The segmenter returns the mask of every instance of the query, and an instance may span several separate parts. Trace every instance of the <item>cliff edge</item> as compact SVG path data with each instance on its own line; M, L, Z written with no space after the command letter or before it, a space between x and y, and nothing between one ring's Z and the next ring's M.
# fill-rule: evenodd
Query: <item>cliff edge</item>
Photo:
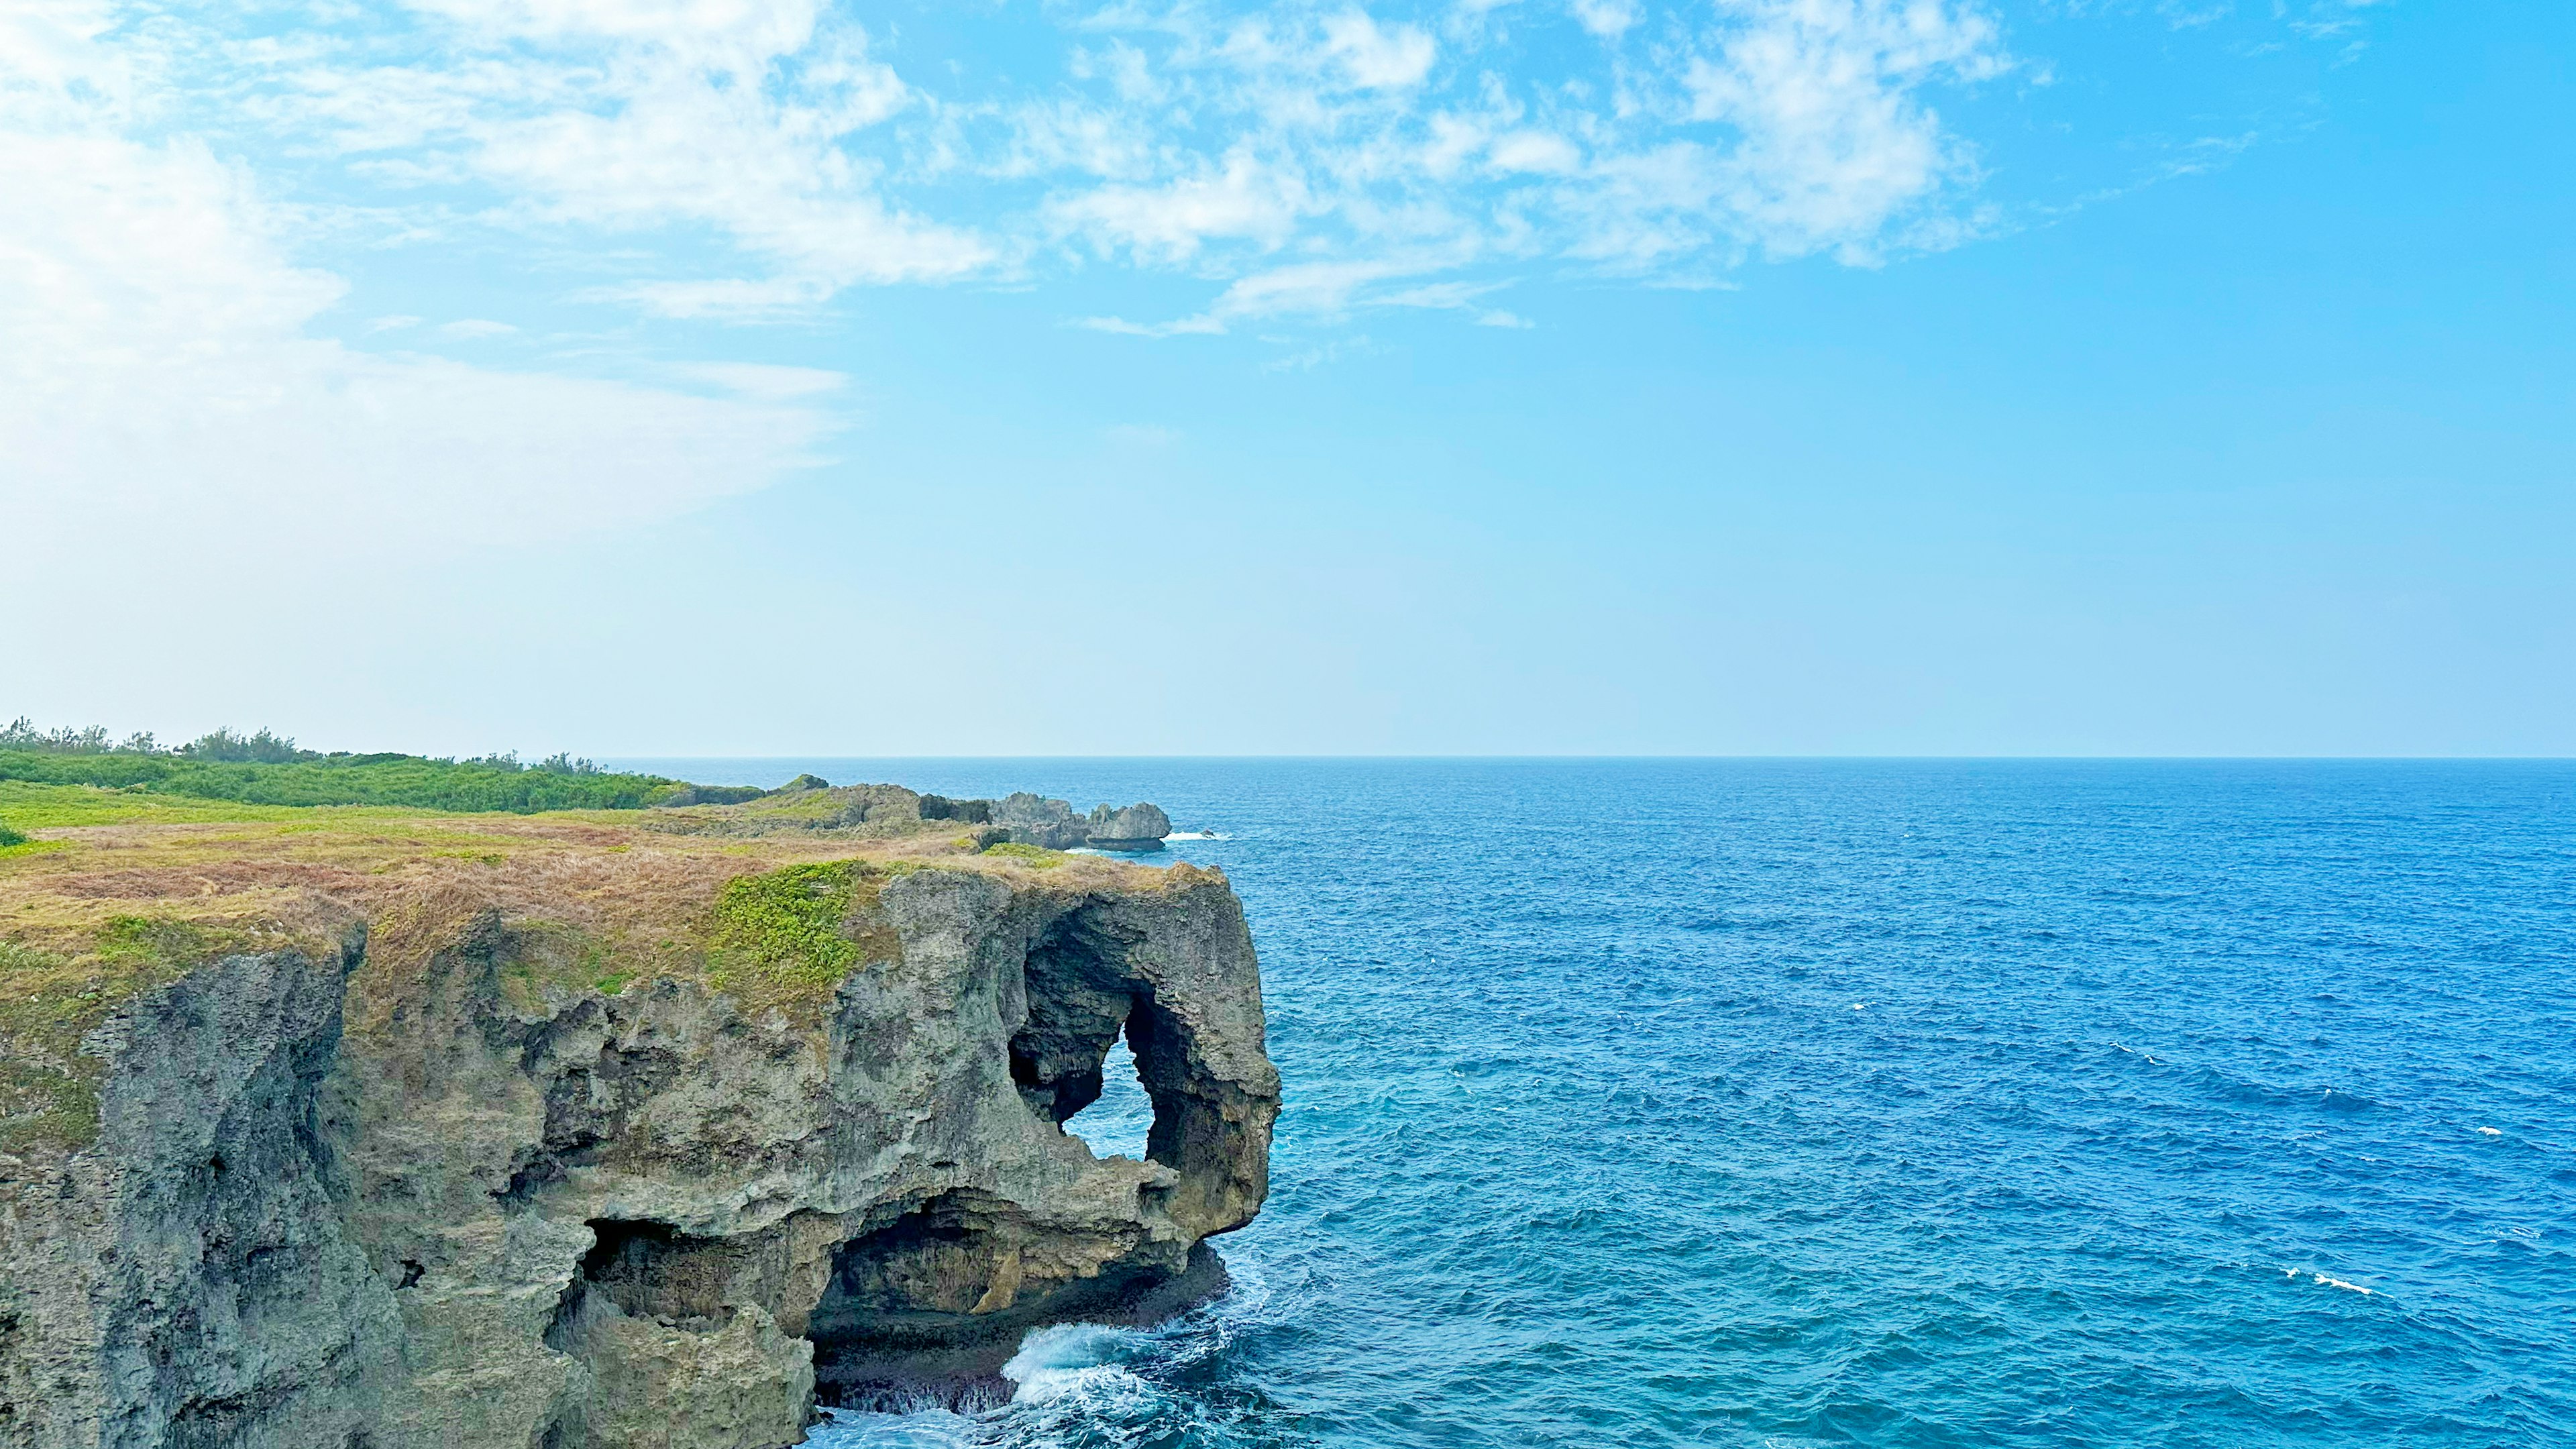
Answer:
M42 831L0 861L0 1445L43 1449L772 1446L799 1442L817 1407L974 1385L1037 1323L1161 1313L1223 1281L1204 1240L1249 1223L1263 1200L1279 1080L1265 1055L1258 967L1240 906L1221 873L986 845L899 793L806 802L802 827L753 801L619 815L439 816L377 809L236 811L228 821L142 819ZM1097 1156L1066 1124L1101 1094L1104 1056L1123 1034L1155 1111L1146 1160Z

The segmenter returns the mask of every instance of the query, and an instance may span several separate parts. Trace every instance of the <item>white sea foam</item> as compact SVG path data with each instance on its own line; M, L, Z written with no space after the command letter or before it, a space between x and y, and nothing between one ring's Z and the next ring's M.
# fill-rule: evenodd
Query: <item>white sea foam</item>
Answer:
M1076 1323L1034 1330L1024 1338L1020 1350L1003 1366L1002 1374L1014 1384L1013 1403L1044 1403L1073 1394L1125 1394L1144 1385L1118 1361L1141 1340L1137 1331L1100 1325Z
M2501 1129L2484 1126L2480 1126L2475 1130L2482 1135L2495 1136L2503 1135Z
M826 1420L812 1428L805 1443L812 1449L963 1449L979 1443L969 1418L944 1409L928 1409L905 1413L869 1413L845 1410L825 1410Z
M2373 1294L2373 1290L2347 1281L2321 1274L2313 1274L2313 1279L2317 1284L2336 1287L2369 1296Z
M1012 1406L1070 1411L1082 1419L1118 1418L1155 1390L1125 1366L1122 1360L1145 1342L1146 1336L1134 1330L1091 1324L1071 1324L1038 1329L1025 1336L1018 1352L1003 1366L1002 1373L1014 1386ZM994 1443L991 1421L936 1407L897 1413L826 1410L826 1421L813 1427L806 1442L813 1449L962 1449Z

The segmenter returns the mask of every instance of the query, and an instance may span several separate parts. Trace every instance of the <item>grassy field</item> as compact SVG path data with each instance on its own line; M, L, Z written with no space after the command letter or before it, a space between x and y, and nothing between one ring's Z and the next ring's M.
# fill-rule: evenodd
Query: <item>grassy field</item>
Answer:
M617 992L643 981L678 978L729 994L748 1016L812 1025L849 971L899 957L900 944L876 904L881 888L921 868L991 872L1070 890L1152 888L1165 873L1117 861L1006 846L987 851L947 820L848 830L766 828L868 792L680 809L450 812L384 804L297 805L177 794L147 781L107 785L0 779L0 820L26 839L0 848L0 1152L40 1140L79 1142L94 1125L98 1063L80 1044L122 1002L222 955L289 948L326 960L363 931L364 961L346 1003L353 1021L393 1007L470 920L489 914L507 923L513 947L501 970L504 993L530 1011L566 993Z

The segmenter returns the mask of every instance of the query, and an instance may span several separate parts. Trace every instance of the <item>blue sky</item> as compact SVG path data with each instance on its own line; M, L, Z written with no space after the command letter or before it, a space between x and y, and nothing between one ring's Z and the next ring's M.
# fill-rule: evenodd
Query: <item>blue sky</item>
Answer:
M0 19L0 465L18 626L0 661L0 712L172 734L269 723L322 747L694 754L1243 753L2555 754L2576 753L2575 10L2542 4L1503 0L1499 3L831 5L808 0L456 0L186 7L33 0Z

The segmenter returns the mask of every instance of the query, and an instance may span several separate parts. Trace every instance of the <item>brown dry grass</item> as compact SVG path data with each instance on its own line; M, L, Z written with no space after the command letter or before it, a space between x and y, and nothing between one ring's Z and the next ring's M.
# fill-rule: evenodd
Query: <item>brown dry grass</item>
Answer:
M683 822L644 812L570 812L548 815L455 815L382 809L234 807L191 801L178 810L87 787L18 787L10 803L34 840L0 851L0 1150L34 1138L76 1138L94 1109L94 1070L77 1045L121 1001L217 956L251 948L332 952L355 921L368 926L366 963L349 1003L359 1021L386 1008L474 916L493 910L536 943L507 984L531 1006L552 989L609 989L654 976L707 980L712 908L729 880L800 863L860 859L890 871L931 866L996 873L1053 891L1162 889L1166 873L1115 860L1075 855L1035 860L977 854L952 822L856 833L690 834Z

